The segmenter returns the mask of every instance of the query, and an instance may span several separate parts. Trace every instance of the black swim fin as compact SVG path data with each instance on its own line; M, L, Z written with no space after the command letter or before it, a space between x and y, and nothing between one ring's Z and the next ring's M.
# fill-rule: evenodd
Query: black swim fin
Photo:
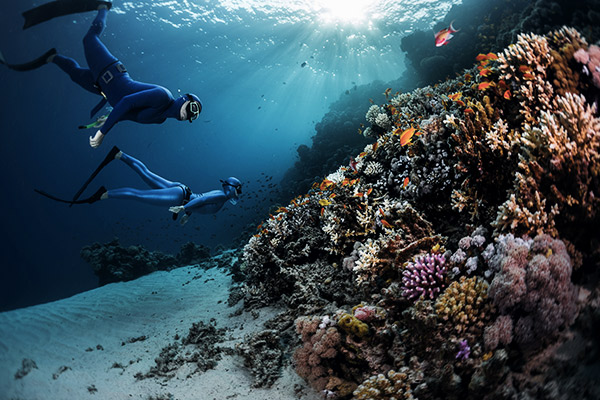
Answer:
M9 68L18 71L28 71L36 69L46 64L47 64L47 59L52 55L58 54L55 48L52 48L45 53L39 57L29 62L21 64L10 64L6 62L2 54L0 52L0 63L5 65Z
M85 190L91 181L97 176L100 171L114 159L116 155L121 150L117 146L113 146L113 147L109 152L105 158L96 169L90 176L83 185L74 196L70 203L74 204L78 204L77 202L79 197Z
M57 17L89 11L97 10L100 5L105 4L109 10L113 3L109 1L89 0L56 0L39 6L21 13L25 19L23 29L42 23Z
M102 195L108 191L104 186L101 186L93 195L88 198L74 201L62 199L52 195L46 192L36 189L34 191L46 197L55 201L60 202L67 203L71 205L76 204L91 204L96 202L100 200Z

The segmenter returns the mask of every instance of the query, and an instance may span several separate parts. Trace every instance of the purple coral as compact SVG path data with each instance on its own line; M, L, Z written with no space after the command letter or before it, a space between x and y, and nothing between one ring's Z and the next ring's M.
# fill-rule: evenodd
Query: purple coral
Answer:
M457 359L464 360L468 359L470 355L470 347L468 344L467 339L465 339L460 342L459 343L459 350L456 356Z
M446 274L447 270L445 256L438 254L426 254L428 255L418 257L412 262L408 264L403 272L402 281L402 292L403 296L409 299L422 298L434 300L445 286Z

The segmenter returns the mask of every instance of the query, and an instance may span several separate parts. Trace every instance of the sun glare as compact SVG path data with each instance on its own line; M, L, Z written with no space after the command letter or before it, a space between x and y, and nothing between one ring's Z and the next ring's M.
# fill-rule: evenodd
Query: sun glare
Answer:
M318 9L319 15L324 21L334 23L338 22L349 23L359 23L365 20L367 16L365 14L368 3L368 0L314 0L315 8Z

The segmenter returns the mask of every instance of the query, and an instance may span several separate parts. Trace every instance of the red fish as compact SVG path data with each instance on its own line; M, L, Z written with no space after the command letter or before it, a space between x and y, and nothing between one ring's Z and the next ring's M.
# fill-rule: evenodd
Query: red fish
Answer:
M457 32L459 31L453 28L452 22L451 22L449 27L441 30L435 34L435 43L436 47L440 47L447 44L449 40L453 37L453 33Z
M353 159L355 158L351 157L350 156L350 160L349 165L351 169L355 172L357 172L357 166L358 162Z
M405 177L403 181L403 189L405 189L409 183L409 177Z
M511 96L511 94L510 90L507 89L504 93L503 95L504 99L509 100L510 100Z

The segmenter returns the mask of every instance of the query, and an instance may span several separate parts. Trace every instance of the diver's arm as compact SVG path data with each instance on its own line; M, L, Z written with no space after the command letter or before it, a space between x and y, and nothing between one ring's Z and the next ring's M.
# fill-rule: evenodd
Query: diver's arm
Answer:
M136 109L156 108L158 110L162 108L165 104L169 104L172 100L171 96L161 87L158 87L142 91L124 97L118 102L110 113L104 124L98 132L101 132L105 136L117 122L123 119L126 114L130 111Z

